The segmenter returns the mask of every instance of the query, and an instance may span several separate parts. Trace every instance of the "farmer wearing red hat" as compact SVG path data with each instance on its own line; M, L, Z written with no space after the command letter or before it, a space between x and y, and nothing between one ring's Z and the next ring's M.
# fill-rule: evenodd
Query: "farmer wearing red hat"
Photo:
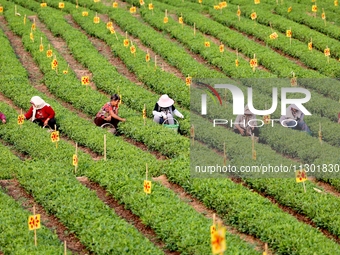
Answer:
M174 100L170 98L167 94L163 94L159 99L155 105L153 112L154 118L155 123L163 124L165 120L167 125L168 124L174 124L174 120L173 115L175 115L180 118L184 118L184 117L174 106Z

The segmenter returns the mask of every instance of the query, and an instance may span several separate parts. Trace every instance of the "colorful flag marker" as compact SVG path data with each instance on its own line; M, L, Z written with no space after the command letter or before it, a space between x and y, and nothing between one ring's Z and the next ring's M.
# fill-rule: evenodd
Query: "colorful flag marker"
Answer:
M238 4L238 9L236 14L238 17L238 18L240 22L241 11L239 6Z
M22 114L18 115L17 121L18 125L22 126L24 124L25 116L21 113Z
M146 162L146 179L144 181L143 188L145 193L147 194L151 194L151 190L152 186L151 181L146 180L148 179L148 167Z
M186 78L186 85L189 86L190 86L192 81L192 77L189 76L189 73L188 76Z

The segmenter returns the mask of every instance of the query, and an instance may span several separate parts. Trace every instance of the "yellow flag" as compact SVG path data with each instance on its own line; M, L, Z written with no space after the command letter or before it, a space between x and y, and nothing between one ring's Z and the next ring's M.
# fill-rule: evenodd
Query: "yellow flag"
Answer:
M90 81L89 76L82 76L81 79L82 85L89 85L90 83Z
M257 60L258 59L254 58L249 60L251 61L248 63L250 63L250 67L254 68L258 66Z
M52 57L53 53L52 50L48 50L46 51L46 55L48 58Z
M24 122L25 117L23 116L25 115L21 114L19 116L18 114L17 123L20 125L22 125Z
M129 46L129 40L128 39L124 39L123 44L126 48L127 47Z
M274 40L278 38L278 34L276 32L272 32L274 33L270 34L269 38L270 36L270 39L272 39Z
M99 24L100 22L100 18L97 16L96 15L93 19L93 21L95 24Z
M55 131L51 132L51 141L54 142L58 142L60 140L59 135L59 131Z
M324 55L326 56L330 56L330 49L327 47L324 51Z
M250 16L252 20L254 20L258 17L257 16L256 12L251 13L251 16Z
M286 30L286 37L291 38L292 36L292 30Z
M224 44L220 44L219 47L220 54L221 53L225 52L224 51Z
M270 122L270 115L264 115L263 118L264 124L269 124Z
M148 62L150 61L150 54L148 52L145 57L145 61Z
M53 70L58 66L58 62L55 58L51 63L51 67Z
M130 52L133 54L137 53L136 52L136 48L133 44L130 48Z
M296 182L298 183L303 182L307 180L307 176L305 170L303 169L301 170L299 170L295 172L296 178Z
M110 30L112 27L113 29L113 23L111 22L107 22L106 24L106 28Z
M147 194L151 194L151 181L145 180L144 181L144 192Z
M78 158L76 154L74 154L73 157L73 166L78 166Z
M318 10L317 5L312 5L312 12L317 12Z
M226 249L226 245L225 234L226 230L225 227L220 227L215 233L211 235L211 239L212 253L215 254L222 254Z
M146 113L146 109L144 108L142 113L143 117L143 119L146 119L147 117Z
M186 76L186 85L189 86L190 86L192 81L192 77L188 76L187 78Z
M28 220L28 224L29 230L33 230L38 229L41 227L40 220L40 214L35 214L37 215L33 215L29 216Z
M130 12L131 14L136 13L136 7L132 6L130 9Z

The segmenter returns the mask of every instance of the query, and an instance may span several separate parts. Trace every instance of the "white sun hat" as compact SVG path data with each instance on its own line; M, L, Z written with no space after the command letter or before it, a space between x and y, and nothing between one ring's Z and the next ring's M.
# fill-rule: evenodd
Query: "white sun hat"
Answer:
M173 106L174 100L170 98L167 94L165 94L163 95L159 98L158 102L157 102L160 107L170 107L172 104Z

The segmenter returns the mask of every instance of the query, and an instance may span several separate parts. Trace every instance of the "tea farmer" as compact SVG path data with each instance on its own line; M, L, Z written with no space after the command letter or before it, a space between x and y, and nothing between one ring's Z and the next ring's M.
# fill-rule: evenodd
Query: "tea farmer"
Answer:
M174 124L174 118L173 116L175 115L180 118L184 118L184 117L174 106L174 100L170 98L167 94L163 94L159 99L155 105L153 112L152 112L154 116L154 120L156 123L163 124L166 120L166 124L170 124L170 125Z
M234 125L234 132L238 134L240 134L244 136L249 136L253 135L258 136L259 134L259 130L257 126L256 116L249 109L248 105L246 105L244 109L244 114L237 115Z
M30 119L35 123L42 127L48 126L53 129L55 127L56 123L55 116L55 112L52 107L48 104L41 98L38 96L33 96L30 101L31 105L29 109L26 114L24 114L25 119Z
M118 114L119 105L118 107L118 105L120 100L120 96L117 94L113 94L110 99L110 102L107 102L100 110L96 115L94 122L97 126L101 126L104 124L111 124L114 126L115 130L113 130L113 133L115 133L117 128L118 124L120 121L125 122L126 120L125 118L121 118Z
M309 128L303 119L304 119L304 114L295 104L291 104L286 110L286 115L282 115L280 119L281 125L297 130L305 131L306 132L310 134L311 134L311 132Z

